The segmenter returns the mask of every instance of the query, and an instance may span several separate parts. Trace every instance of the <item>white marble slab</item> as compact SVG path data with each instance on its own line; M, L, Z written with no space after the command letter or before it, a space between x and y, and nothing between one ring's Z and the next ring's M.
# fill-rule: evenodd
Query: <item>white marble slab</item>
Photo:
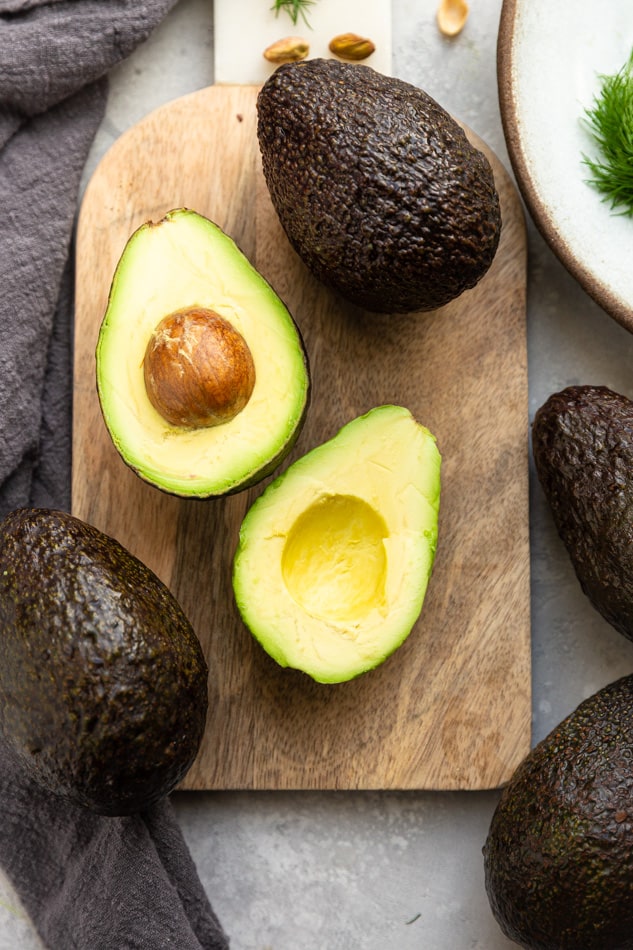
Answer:
M351 32L371 40L376 49L364 63L383 73L392 73L391 43L392 13L390 0L318 0L305 9L305 20L300 14L295 25L286 10L275 11L271 0L214 0L214 69L216 82L226 84L262 84L276 68L263 57L263 51L270 45L286 37L301 37L309 46L308 58L333 58L328 48L331 39L343 33Z

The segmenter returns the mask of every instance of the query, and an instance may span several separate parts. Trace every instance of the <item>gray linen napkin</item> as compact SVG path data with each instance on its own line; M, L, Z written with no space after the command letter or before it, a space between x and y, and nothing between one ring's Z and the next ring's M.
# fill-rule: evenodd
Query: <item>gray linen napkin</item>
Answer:
M108 70L146 38L177 0L0 0L0 517L16 507L30 504L68 509L70 502L71 428L72 238L80 178L92 140L105 111ZM229 943L208 901L168 800L144 814L123 818L103 818L66 803L27 782L0 739L0 863L11 880L45 945L53 950L201 950L224 950Z

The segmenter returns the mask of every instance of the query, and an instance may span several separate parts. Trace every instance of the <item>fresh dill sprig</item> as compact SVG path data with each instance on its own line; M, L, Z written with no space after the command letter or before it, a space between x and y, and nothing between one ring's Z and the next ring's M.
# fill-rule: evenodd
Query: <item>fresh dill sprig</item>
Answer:
M276 0L270 9L275 12L275 16L279 15L280 11L285 10L291 18L293 24L296 25L300 15L308 27L311 28L305 9L315 4L316 0Z
M591 172L588 182L602 194L605 201L609 201L612 209L624 215L633 216L633 51L629 60L617 74L610 76L600 75L601 87L599 94L595 96L591 107L585 110L584 119L589 132L598 148L601 157L591 158L583 154L583 162Z

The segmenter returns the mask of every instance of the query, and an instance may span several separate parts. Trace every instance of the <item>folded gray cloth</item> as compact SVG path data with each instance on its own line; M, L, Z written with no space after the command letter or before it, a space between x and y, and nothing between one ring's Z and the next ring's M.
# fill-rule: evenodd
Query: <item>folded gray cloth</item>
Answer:
M226 950L229 944L204 892L168 800L143 813L127 818L101 818L82 808L60 802L55 796L25 782L8 751L0 745L0 809L0 859L45 945L53 950L220 950Z
M72 238L80 178L92 140L105 111L108 70L144 41L177 0L0 0L0 385L0 517L17 506L36 505L67 509L70 503L72 339ZM223 950L229 944L204 892L168 801L143 814L125 818L104 818L68 804L27 782L0 740L0 860L46 946L54 950L161 950Z

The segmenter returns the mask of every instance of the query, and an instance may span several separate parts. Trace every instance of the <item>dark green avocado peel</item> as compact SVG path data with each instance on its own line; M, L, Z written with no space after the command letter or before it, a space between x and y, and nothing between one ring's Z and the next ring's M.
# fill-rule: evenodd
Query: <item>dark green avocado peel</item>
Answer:
M169 793L184 776L196 756L206 722L208 669L198 639L182 610L165 585L150 570L112 538L67 513L45 509L17 509L0 522L0 625L3 636L3 658L0 668L0 730L27 773L41 786L99 814L118 815L139 812Z
M470 143L463 129L438 103L417 87L364 66L331 60L316 59L280 66L262 87L258 99L258 134L264 174L272 202L292 246L316 277L353 303L368 310L389 313L438 309L478 283L492 263L500 239L501 213L493 172L487 157Z

